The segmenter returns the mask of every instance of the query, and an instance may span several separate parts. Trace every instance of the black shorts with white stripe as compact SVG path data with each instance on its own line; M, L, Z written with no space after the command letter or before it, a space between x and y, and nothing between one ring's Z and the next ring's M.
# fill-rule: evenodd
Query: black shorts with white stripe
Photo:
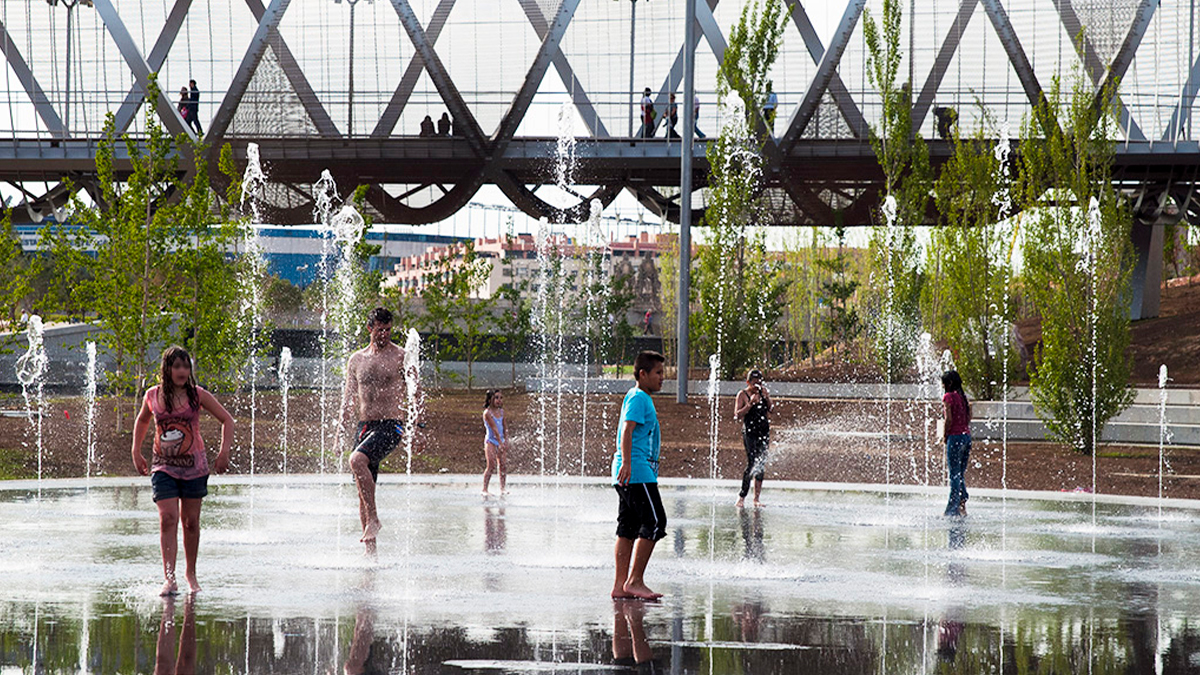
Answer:
M613 485L620 498L616 533L618 537L628 539L646 539L657 541L665 537L667 521L659 492L657 483L632 483L625 485Z

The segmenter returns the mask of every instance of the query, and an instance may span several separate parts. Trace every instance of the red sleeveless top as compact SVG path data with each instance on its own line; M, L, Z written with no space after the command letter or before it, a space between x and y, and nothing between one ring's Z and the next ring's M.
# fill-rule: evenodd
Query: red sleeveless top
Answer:
M203 441L199 429L200 408L193 409L189 405L167 412L164 407L160 392L161 386L155 386L146 391L146 399L155 418L153 453L151 472L161 471L180 480L190 480L208 475L209 469Z

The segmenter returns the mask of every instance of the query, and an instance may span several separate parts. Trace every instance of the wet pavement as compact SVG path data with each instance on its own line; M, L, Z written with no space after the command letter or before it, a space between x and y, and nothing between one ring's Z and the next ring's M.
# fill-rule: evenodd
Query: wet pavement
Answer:
M166 601L156 596L161 582L157 521L147 478L43 482L0 482L0 673L572 673L617 672L715 673L964 673L1023 672L1200 673L1200 503L1155 500L1100 497L1094 507L1090 495L972 492L968 518L943 519L945 489L767 483L764 509L735 509L736 483L668 480L661 487L669 524L646 573L647 584L666 595L660 603L610 600L616 496L604 482L517 477L504 500L481 500L476 477L382 476L378 504L385 525L372 558L358 541L357 501L348 476L213 477L203 510L198 595Z

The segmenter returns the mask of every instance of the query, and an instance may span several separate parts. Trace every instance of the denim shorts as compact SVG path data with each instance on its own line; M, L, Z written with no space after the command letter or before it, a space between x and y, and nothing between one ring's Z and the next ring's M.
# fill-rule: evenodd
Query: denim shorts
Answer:
M199 499L207 496L207 475L188 480L182 480L174 477L162 471L156 471L151 476L153 499L154 503L164 499L182 498L187 499Z

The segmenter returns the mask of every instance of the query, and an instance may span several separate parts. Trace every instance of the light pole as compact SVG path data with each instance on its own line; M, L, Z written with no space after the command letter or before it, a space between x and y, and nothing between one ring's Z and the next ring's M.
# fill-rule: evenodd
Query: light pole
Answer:
M677 356L677 403L686 403L688 393L690 300L691 215L693 142L695 128L695 90L694 86L695 64L694 44L695 36L695 0L685 0L684 75L684 104L680 183L680 239L678 295Z
M357 3L361 0L344 0L350 8L349 40L348 73L348 108L347 131L348 135L353 135L353 121L354 75L355 22L355 10ZM334 4L341 4L343 0L334 0ZM374 0L366 0L370 3Z
M633 98L629 119L629 130L628 134L631 139L634 135L634 119L640 102L637 98L637 91L635 87L635 40L636 18L636 8L637 0L631 0L630 54L629 65L630 74L629 77L629 93Z

